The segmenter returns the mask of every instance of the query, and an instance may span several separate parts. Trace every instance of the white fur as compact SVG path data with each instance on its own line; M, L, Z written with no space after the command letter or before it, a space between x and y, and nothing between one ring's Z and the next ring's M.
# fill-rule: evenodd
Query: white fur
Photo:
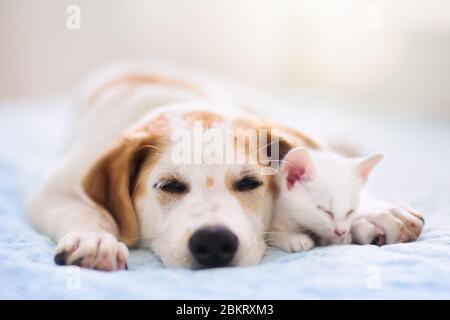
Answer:
M269 213L264 213L260 216L244 211L236 199L227 189L225 176L231 173L236 177L249 168L245 165L239 166L188 164L175 165L169 160L170 150L158 162L153 169L147 180L147 194L143 196L136 202L136 206L140 222L142 239L141 246L150 249L160 257L166 266L187 267L195 266L195 262L192 258L188 249L187 242L194 231L206 226L221 225L226 227L234 233L239 239L239 248L232 262L233 265L250 265L258 263L265 250L264 231L267 230ZM189 194L178 200L169 207L164 209L157 205L155 190L153 186L167 173L174 173L189 184ZM209 176L214 182L212 186L206 186L205 182ZM271 199L267 199L266 208L271 208Z
M80 181L88 169L103 152L125 132L162 114L168 117L173 127L181 126L180 116L184 111L209 110L222 114L226 119L221 128L226 129L232 120L244 114L227 94L218 88L192 78L179 78L200 89L200 93L182 87L163 85L117 85L108 89L92 103L87 98L77 99L76 108L78 115L74 124L73 137L66 154L30 202L29 209L29 219L35 227L58 243L56 253L68 253L65 262L69 264L81 258L83 267L110 270L125 269L129 250L117 239L119 230L112 216L94 205L81 189ZM225 225L235 233L239 240L239 249L232 263L236 265L248 265L258 263L264 254L265 246L264 236L269 227L272 210L272 197L265 197L263 201L263 211L256 214L246 211L226 189L225 178L227 174L237 178L242 171L249 169L247 165L174 165L169 159L169 152L173 146L169 145L157 162L146 182L146 192L134 202L140 226L140 245L154 251L167 266L193 267L193 262L187 250L188 237L199 227L215 224ZM329 241L333 241L331 230L337 226L348 229L349 221L343 216L348 209L357 207L359 201L358 196L362 183L352 175L346 161L335 157L322 157L318 154L315 158L320 174L320 183L300 185L288 192L280 174L280 196L277 201L278 213L273 225L275 230L290 235L282 246L292 251L307 250L313 246L312 240L291 230L293 218L320 233ZM412 220L416 227L414 237L418 236L423 225L415 215L407 215L410 209L399 211L399 206L386 205L380 206L380 201L370 202L363 199L361 205L360 218L352 231L356 243L369 243L381 233L388 234L386 243L404 240L402 226L410 227ZM163 174L177 173L189 182L191 189L188 195L164 210L157 205L153 186ZM140 66L132 69L122 68L88 83L80 96L88 97L104 83L131 73L156 74L151 70ZM317 204L328 206L336 213L336 221L327 220L325 214L313 208ZM208 175L214 179L214 186L206 188L204 181ZM170 73L163 76L173 78Z
M277 182L280 192L276 202L276 213L273 221L272 238L274 245L289 251L298 251L310 249L313 245L301 246L292 245L298 241L298 234L302 234L303 238L307 237L311 234L315 235L322 244L351 243L350 231L353 220L359 211L360 195L363 186L369 172L381 158L378 154L362 159L355 159L345 158L333 152L324 150L316 151L298 148L290 151L283 162L280 172L277 177ZM296 178L292 183L292 177ZM295 174L300 172L300 176Z
M171 126L178 129L182 122L180 118L185 111L206 110L222 114L226 120L222 125L225 130L234 118L246 114L230 103L225 94L218 94L219 90L200 84L201 95L180 87L151 85L130 87L118 85L108 90L92 104L80 99L79 113L70 148L65 156L30 202L29 217L35 227L58 243L56 254L66 251L68 255L66 263L71 264L79 258L91 256L82 266L107 270L123 269L125 265L115 261L117 255L126 260L128 250L118 239L118 228L111 216L94 205L80 188L80 181L91 164L123 133L162 114L169 118ZM238 237L239 249L231 264L238 265L258 264L265 251L264 231L268 230L272 199L266 199L265 212L254 214L246 212L225 187L225 175L231 173L237 177L246 167L242 165L174 165L170 160L170 151L173 146L169 144L148 177L146 193L134 203L138 216L141 234L139 244L154 251L167 266L184 267L193 267L194 263L188 252L188 237L199 227L211 225L225 225ZM153 185L163 174L176 173L182 176L189 182L191 191L181 201L164 213L157 204ZM106 255L110 263L107 267L97 258L98 254ZM208 189L203 184L208 175L216 182ZM135 70L123 70L114 75L120 77ZM106 79L94 80L96 89ZM191 78L189 84L197 84Z

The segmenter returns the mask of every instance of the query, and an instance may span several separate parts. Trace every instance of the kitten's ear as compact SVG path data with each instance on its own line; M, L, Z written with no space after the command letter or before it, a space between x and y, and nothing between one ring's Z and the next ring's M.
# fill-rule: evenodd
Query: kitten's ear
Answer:
M372 170L381 160L384 156L385 155L377 153L366 157L358 161L357 168L357 174L361 177L364 182L367 180L369 175Z
M305 148L301 147L292 150L287 154L283 160L283 163L281 167L281 172L283 177L286 176L287 183L288 189L292 188L296 182L299 182L311 179L315 171L315 168L312 160L308 152Z

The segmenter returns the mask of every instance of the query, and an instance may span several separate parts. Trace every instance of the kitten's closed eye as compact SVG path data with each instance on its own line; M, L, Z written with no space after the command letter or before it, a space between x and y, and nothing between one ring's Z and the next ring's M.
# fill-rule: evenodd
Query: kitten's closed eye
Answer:
M334 219L334 215L332 211L326 209L320 206L317 206L318 209L324 212L332 219Z
M351 209L351 211L350 209L346 215L346 217L348 217L354 213L354 209Z

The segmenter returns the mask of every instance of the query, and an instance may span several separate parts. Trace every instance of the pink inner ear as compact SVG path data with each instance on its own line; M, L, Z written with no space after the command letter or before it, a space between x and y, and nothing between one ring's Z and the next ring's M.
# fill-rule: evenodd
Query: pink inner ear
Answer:
M367 166L363 166L359 169L359 173L362 179L365 181L368 179L369 174L371 170L371 168Z
M301 181L305 174L305 170L304 168L292 166L289 170L288 173L287 178L287 182L288 190L290 190L294 185L297 181Z

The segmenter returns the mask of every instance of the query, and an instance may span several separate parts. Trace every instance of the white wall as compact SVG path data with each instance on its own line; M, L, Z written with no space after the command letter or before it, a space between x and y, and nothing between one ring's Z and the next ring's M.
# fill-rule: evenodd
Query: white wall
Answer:
M103 63L125 59L162 59L199 67L240 81L267 88L286 87L313 90L326 95L407 106L409 111L426 112L450 115L450 1L444 0L427 1L423 0L319 0L313 1L291 0L87 0L0 0L0 98L48 96L63 93L90 70ZM66 8L71 4L79 5L81 12L81 30L68 30L66 26Z

